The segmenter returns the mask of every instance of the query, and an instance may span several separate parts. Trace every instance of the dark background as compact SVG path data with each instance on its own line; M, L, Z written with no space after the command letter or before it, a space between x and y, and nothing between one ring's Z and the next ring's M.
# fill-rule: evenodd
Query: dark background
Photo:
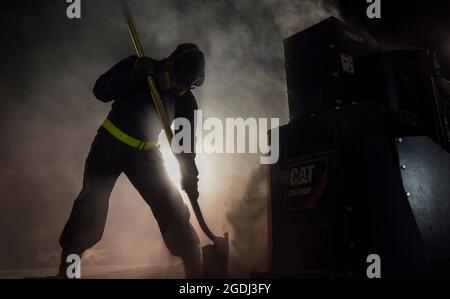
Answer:
M368 5L363 1L341 0L337 2L340 11L345 20L367 30L373 36L380 41L393 46L393 47L416 46L429 49L437 54L441 61L443 74L448 78L450 77L450 1L421 1L417 0L413 1L402 0L390 1L381 1L382 19L368 19L366 15L366 9Z

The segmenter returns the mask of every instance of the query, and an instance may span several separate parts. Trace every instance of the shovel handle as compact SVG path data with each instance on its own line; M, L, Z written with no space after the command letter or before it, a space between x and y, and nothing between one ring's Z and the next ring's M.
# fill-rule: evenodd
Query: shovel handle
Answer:
M170 126L170 122L168 118L167 113L163 104L155 81L152 76L147 76L147 81L148 87L159 117L170 147L173 137L173 133ZM137 54L140 58L144 57L144 51L139 39L134 23L130 15L127 19L127 24L130 35Z
M217 238L211 231L205 221L202 213L197 200L196 200L189 198L190 200L191 205L195 214L200 227L205 234L211 241L215 242L216 238Z

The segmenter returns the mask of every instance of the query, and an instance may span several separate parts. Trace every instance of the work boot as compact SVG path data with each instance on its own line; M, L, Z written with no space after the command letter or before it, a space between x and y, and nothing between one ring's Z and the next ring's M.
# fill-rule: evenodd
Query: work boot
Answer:
M203 278L203 272L201 260L199 252L197 253L199 254L193 254L185 257L181 257L183 262L185 273L185 278L188 279L199 279Z

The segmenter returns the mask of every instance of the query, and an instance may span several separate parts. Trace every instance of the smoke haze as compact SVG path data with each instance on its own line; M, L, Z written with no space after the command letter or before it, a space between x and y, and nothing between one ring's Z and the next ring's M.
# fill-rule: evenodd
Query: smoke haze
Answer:
M15 5L6 3L0 15L3 62L0 67L1 127L0 168L0 236L1 244L0 269L37 267L59 251L58 238L68 216L73 202L81 187L84 162L97 129L110 109L110 105L96 101L91 91L95 80L112 65L134 53L117 1L82 1L82 20L68 20L65 15L66 1L16 1ZM204 51L207 61L205 85L194 92L205 117L279 117L281 125L287 122L287 108L282 39L331 15L340 16L335 8L320 1L270 0L208 1L204 0L182 1L129 1L147 55L158 59L166 56L181 42L195 42ZM200 175L200 204L214 232L231 232L231 265L233 273L240 276L257 269L265 270L267 225L265 168L259 167L259 155L200 154L197 158ZM102 241L95 247L114 259L108 263L135 265L172 266L179 262L166 249L150 210L125 177L121 176L111 196L107 226ZM202 235L202 244L207 241Z

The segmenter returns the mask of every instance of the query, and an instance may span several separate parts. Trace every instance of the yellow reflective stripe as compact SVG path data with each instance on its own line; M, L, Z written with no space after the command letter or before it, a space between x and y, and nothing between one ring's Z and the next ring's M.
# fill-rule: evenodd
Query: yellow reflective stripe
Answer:
M169 90L171 86L171 81L170 74L168 72L164 72L165 82L165 90ZM180 96L184 96L187 93L189 89L185 89L183 90L177 94Z
M145 150L152 149L150 148L156 147L158 146L158 142L156 141L152 141L150 142L144 142L143 147L142 149Z
M185 89L181 91L178 95L180 96L184 96L188 91L188 89Z
M164 72L165 78L165 90L168 90L170 88L171 84L170 76L168 72Z
M126 144L130 146L138 149L145 150L150 149L158 145L158 141L153 141L145 142L137 139L127 134L114 125L110 120L106 118L104 121L102 126L113 136L117 139Z

